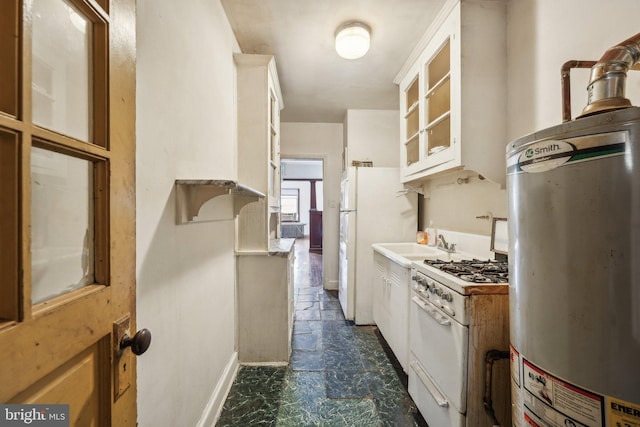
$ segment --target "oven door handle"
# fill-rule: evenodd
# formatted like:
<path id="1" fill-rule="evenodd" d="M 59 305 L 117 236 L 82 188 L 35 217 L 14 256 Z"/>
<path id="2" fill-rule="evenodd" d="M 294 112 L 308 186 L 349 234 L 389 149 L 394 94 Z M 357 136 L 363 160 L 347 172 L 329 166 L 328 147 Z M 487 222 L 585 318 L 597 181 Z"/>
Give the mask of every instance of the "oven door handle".
<path id="1" fill-rule="evenodd" d="M 416 305 L 424 311 L 438 323 L 443 326 L 450 326 L 451 324 L 450 320 L 443 316 L 438 313 L 435 309 L 428 307 L 426 303 L 424 303 L 419 297 L 415 296 L 411 299 Z"/>
<path id="2" fill-rule="evenodd" d="M 411 366 L 414 370 L 425 387 L 429 392 L 439 407 L 447 408 L 449 405 L 449 403 L 443 394 L 438 390 L 436 386 L 431 379 L 422 368 L 417 361 L 414 360 L 411 362 Z"/>

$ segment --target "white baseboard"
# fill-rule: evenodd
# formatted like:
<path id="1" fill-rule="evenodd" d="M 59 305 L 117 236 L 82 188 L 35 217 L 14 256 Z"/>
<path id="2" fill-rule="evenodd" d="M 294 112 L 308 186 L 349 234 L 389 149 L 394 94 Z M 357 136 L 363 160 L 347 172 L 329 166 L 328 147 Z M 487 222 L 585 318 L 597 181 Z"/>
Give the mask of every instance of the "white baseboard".
<path id="1" fill-rule="evenodd" d="M 282 361 L 284 362 L 240 362 L 241 367 L 242 366 L 261 366 L 276 367 L 280 367 L 287 366 L 290 362 L 286 362 Z"/>
<path id="2" fill-rule="evenodd" d="M 231 357 L 224 370 L 222 376 L 218 382 L 206 406 L 200 419 L 196 425 L 196 427 L 214 427 L 221 413 L 224 403 L 238 371 L 239 365 L 237 352 L 234 352 Z"/>
<path id="3" fill-rule="evenodd" d="M 339 288 L 339 284 L 338 280 L 325 280 L 324 285 L 324 289 L 329 290 L 338 290 Z"/>

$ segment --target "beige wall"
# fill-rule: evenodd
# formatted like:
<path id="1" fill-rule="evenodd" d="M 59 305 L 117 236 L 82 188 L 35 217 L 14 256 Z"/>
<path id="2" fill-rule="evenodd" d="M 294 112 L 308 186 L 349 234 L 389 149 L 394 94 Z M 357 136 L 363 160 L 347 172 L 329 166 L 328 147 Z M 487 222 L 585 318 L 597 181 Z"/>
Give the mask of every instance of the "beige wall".
<path id="1" fill-rule="evenodd" d="M 570 59 L 596 60 L 610 47 L 639 32 L 637 17 L 640 13 L 640 3 L 635 0 L 588 1 L 580 0 L 513 0 L 508 2 L 508 28 L 507 32 L 508 78 L 507 132 L 508 138 L 504 143 L 505 147 L 509 142 L 534 131 L 562 123 L 561 101 L 560 68 L 563 63 Z M 489 212 L 496 216 L 505 216 L 507 211 L 507 198 L 506 191 L 489 182 L 471 178 L 468 184 L 457 184 L 457 178 L 472 174 L 464 174 L 438 179 L 428 184 L 422 218 L 426 227 L 431 219 L 436 227 L 488 235 L 492 229 L 489 222 L 474 218 Z M 586 106 L 588 70 L 571 70 L 573 118 Z M 640 73 L 630 71 L 627 88 L 627 95 L 634 105 L 640 105 Z"/>
<path id="2" fill-rule="evenodd" d="M 212 425 L 216 410 L 224 397 L 229 371 L 235 367 L 235 290 L 234 223 L 231 217 L 223 221 L 176 225 L 174 179 L 234 179 L 236 175 L 235 88 L 235 70 L 232 55 L 237 45 L 220 3 L 216 1 L 137 0 L 137 287 L 138 325 L 149 329 L 154 336 L 149 352 L 138 358 L 138 421 L 141 426 L 181 426 Z"/>
<path id="3" fill-rule="evenodd" d="M 511 141 L 534 131 L 562 123 L 561 104 L 560 66 L 569 59 L 598 60 L 607 49 L 639 32 L 638 19 L 640 12 L 640 2 L 633 0 L 611 0 L 607 1 L 593 0 L 511 0 L 508 9 L 508 136 Z M 586 106 L 589 70 L 571 70 L 573 118 Z M 640 73 L 631 71 L 628 77 L 627 95 L 635 105 L 640 105 Z"/>
<path id="4" fill-rule="evenodd" d="M 478 174 L 469 172 L 462 172 L 456 174 L 434 179 L 426 183 L 424 187 L 423 216 L 423 227 L 429 227 L 429 221 L 433 219 L 433 227 L 438 228 L 482 235 L 491 235 L 491 217 L 507 217 L 507 206 L 506 191 L 497 184 L 485 179 L 480 179 Z M 487 215 L 490 218 L 475 218 Z"/>
<path id="5" fill-rule="evenodd" d="M 344 143 L 347 148 L 346 166 L 351 166 L 353 160 L 360 161 L 372 161 L 375 167 L 399 167 L 400 151 L 398 141 L 400 132 L 399 127 L 399 110 L 347 110 L 345 118 L 346 139 Z"/>
<path id="6" fill-rule="evenodd" d="M 323 277 L 324 287 L 328 289 L 338 289 L 339 211 L 343 140 L 343 125 L 330 123 L 281 123 L 281 157 L 290 158 L 324 159 L 323 198 Z"/>

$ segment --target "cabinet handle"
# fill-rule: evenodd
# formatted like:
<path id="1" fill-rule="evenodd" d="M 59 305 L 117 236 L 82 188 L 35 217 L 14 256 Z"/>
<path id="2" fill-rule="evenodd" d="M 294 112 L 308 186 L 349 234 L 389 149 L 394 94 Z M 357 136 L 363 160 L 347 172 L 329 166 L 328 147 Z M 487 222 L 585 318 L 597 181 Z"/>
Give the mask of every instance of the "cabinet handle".
<path id="1" fill-rule="evenodd" d="M 433 382 L 429 377 L 423 370 L 415 360 L 411 361 L 411 366 L 414 370 L 433 398 L 436 402 L 438 406 L 446 408 L 450 405 L 444 396 L 437 388 Z"/>

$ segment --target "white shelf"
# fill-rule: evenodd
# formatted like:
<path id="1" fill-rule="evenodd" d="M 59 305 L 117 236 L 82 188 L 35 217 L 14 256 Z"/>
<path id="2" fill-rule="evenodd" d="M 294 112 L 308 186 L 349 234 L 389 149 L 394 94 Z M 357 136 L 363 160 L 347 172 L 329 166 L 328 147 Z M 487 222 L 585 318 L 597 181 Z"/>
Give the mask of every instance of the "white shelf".
<path id="1" fill-rule="evenodd" d="M 194 221 L 203 205 L 207 202 L 215 197 L 229 195 L 233 197 L 233 205 L 234 215 L 237 215 L 242 207 L 249 203 L 257 201 L 261 198 L 265 198 L 264 194 L 250 187 L 244 185 L 232 180 L 175 180 L 177 210 L 176 223 L 181 224 Z"/>
<path id="2" fill-rule="evenodd" d="M 425 128 L 426 131 L 433 129 L 435 127 L 443 121 L 450 117 L 451 113 L 450 110 L 444 113 L 430 122 Z"/>
<path id="3" fill-rule="evenodd" d="M 429 97 L 436 91 L 446 83 L 450 78 L 450 71 L 449 71 L 437 82 L 433 85 L 433 87 L 429 89 L 427 93 L 425 94 L 425 98 Z"/>
<path id="4" fill-rule="evenodd" d="M 407 109 L 406 115 L 405 113 L 404 117 L 405 119 L 413 113 L 419 105 L 421 101 L 417 100 Z"/>

